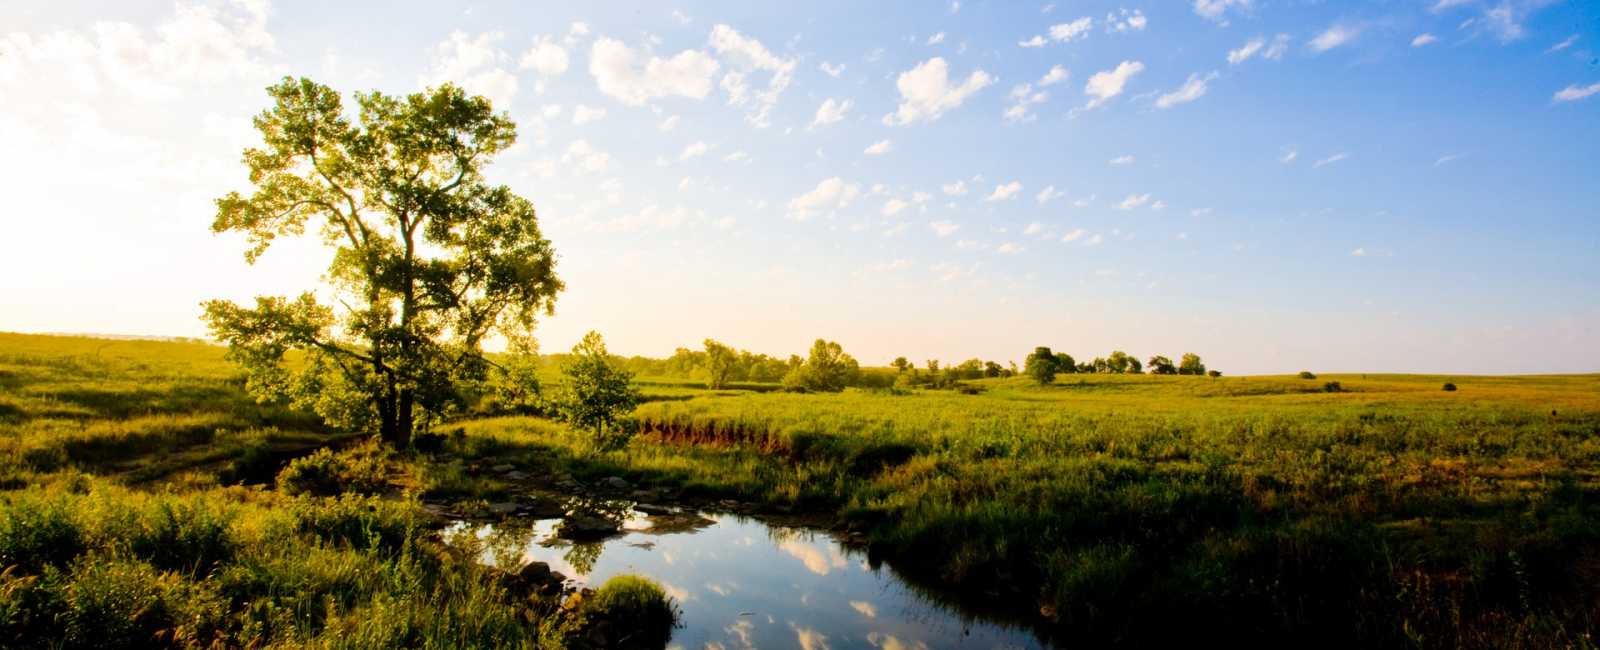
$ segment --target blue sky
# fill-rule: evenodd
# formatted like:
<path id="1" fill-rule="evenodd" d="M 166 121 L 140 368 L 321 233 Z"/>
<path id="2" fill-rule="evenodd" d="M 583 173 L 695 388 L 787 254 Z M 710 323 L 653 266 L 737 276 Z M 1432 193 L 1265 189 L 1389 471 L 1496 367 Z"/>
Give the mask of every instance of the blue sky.
<path id="1" fill-rule="evenodd" d="M 1600 4 L 1546 0 L 1082 2 L 842 3 L 310 3 L 306 2 L 52 3 L 22 0 L 0 10 L 0 122 L 0 192 L 12 198 L 0 251 L 0 329 L 200 335 L 199 300 L 298 291 L 315 283 L 326 255 L 311 244 L 282 245 L 253 267 L 242 262 L 240 240 L 210 235 L 211 199 L 246 186 L 238 152 L 253 142 L 248 119 L 267 104 L 261 88 L 282 75 L 306 75 L 345 91 L 376 89 L 400 93 L 451 80 L 492 98 L 521 125 L 521 140 L 490 172 L 535 202 L 569 288 L 542 332 L 546 350 L 566 349 L 589 328 L 601 330 L 617 352 L 662 355 L 710 336 L 769 354 L 799 352 L 816 336 L 837 340 L 868 364 L 892 359 L 1017 359 L 1040 343 L 1078 355 L 1201 353 L 1213 366 L 1237 373 L 1315 370 L 1482 372 L 1597 371 L 1600 362 Z"/>

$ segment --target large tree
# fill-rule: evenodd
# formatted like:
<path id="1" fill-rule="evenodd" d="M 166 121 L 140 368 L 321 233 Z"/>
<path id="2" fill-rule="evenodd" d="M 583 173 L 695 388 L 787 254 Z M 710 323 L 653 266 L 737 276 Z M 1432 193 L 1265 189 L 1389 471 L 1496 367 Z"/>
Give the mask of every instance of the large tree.
<path id="1" fill-rule="evenodd" d="M 274 104 L 253 121 L 264 143 L 243 153 L 253 190 L 247 195 L 234 192 L 216 201 L 215 233 L 241 232 L 250 243 L 245 259 L 253 263 L 279 237 L 301 236 L 309 227 L 332 252 L 323 288 L 293 297 L 258 297 L 253 309 L 218 299 L 205 303 L 205 318 L 214 336 L 228 343 L 230 357 L 247 368 L 249 389 L 262 399 L 277 399 L 312 407 L 334 426 L 378 431 L 387 443 L 408 445 L 413 432 L 453 407 L 463 382 L 484 381 L 494 365 L 481 350 L 486 338 L 502 336 L 514 353 L 534 353 L 533 329 L 538 315 L 552 313 L 554 297 L 564 286 L 555 274 L 555 252 L 540 232 L 533 205 L 507 188 L 484 181 L 483 166 L 515 141 L 515 124 L 486 101 L 449 85 L 399 98 L 378 92 L 355 94 L 356 114 L 349 115 L 337 91 L 307 79 L 286 78 L 268 90 Z"/>
<path id="2" fill-rule="evenodd" d="M 1027 356 L 1025 362 L 1025 372 L 1038 383 L 1042 385 L 1052 384 L 1059 370 L 1057 358 L 1048 346 L 1038 346 L 1035 351 Z"/>
<path id="3" fill-rule="evenodd" d="M 734 349 L 707 337 L 704 341 L 705 358 L 706 362 L 705 366 L 708 388 L 715 390 L 724 388 L 731 379 L 739 360 L 739 355 Z"/>

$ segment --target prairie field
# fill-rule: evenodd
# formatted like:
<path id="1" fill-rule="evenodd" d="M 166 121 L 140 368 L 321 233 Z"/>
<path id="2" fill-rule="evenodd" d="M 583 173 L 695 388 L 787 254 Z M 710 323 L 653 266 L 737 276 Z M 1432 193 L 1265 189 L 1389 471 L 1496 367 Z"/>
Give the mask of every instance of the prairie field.
<path id="1" fill-rule="evenodd" d="M 582 483 L 613 475 L 692 505 L 736 502 L 743 511 L 850 531 L 910 582 L 972 612 L 1022 622 L 1050 642 L 1152 642 L 1173 638 L 1304 639 L 1394 647 L 1587 647 L 1600 610 L 1600 375 L 1497 377 L 1395 375 L 1249 376 L 1062 375 L 1042 387 L 1025 378 L 974 380 L 963 390 L 849 389 L 839 394 L 795 394 L 756 385 L 711 390 L 670 378 L 640 380 L 646 401 L 633 413 L 626 445 L 598 451 L 561 423 L 534 415 L 464 415 L 440 425 L 440 450 L 390 452 L 285 408 L 254 403 L 220 347 L 205 344 L 0 334 L 0 557 L 0 613 L 10 645 L 99 646 L 107 639 L 160 639 L 171 645 L 562 645 L 561 626 L 581 625 L 518 599 L 484 567 L 461 560 L 437 540 L 426 503 L 486 504 L 518 487 L 474 468 L 501 463 Z M 284 476 L 286 465 L 341 458 L 342 494 L 317 494 Z"/>

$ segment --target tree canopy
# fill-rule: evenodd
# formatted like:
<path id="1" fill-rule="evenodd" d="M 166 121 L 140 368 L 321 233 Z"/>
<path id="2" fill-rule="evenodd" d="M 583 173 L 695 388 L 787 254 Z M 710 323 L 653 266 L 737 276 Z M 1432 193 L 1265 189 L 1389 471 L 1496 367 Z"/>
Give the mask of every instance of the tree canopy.
<path id="1" fill-rule="evenodd" d="M 554 298 L 564 287 L 555 272 L 555 251 L 541 233 L 532 203 L 502 185 L 491 185 L 483 178 L 484 165 L 515 142 L 515 124 L 483 99 L 449 84 L 400 98 L 377 92 L 355 94 L 356 115 L 349 115 L 339 93 L 309 79 L 286 78 L 267 90 L 274 104 L 253 120 L 263 145 L 245 150 L 243 158 L 254 190 L 218 198 L 213 232 L 243 234 L 249 243 L 245 259 L 254 263 L 278 238 L 303 236 L 309 228 L 332 252 L 324 286 L 292 298 L 263 295 L 250 308 L 220 299 L 203 304 L 211 333 L 229 345 L 229 356 L 247 369 L 249 389 L 263 400 L 284 400 L 312 408 L 334 426 L 378 431 L 391 444 L 407 445 L 414 430 L 457 405 L 463 382 L 482 382 L 496 365 L 481 351 L 486 337 L 504 337 L 513 353 L 532 353 L 536 348 L 532 334 L 538 315 L 553 313 Z M 304 353 L 302 362 L 287 363 L 289 351 Z"/>

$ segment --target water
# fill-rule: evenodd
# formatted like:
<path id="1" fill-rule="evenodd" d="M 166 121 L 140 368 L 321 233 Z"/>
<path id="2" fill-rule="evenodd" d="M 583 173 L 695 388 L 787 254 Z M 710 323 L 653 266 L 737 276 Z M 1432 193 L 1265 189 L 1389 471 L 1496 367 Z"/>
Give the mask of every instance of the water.
<path id="1" fill-rule="evenodd" d="M 1025 629 L 975 619 L 927 597 L 882 566 L 874 567 L 862 553 L 843 547 L 822 532 L 778 527 L 738 516 L 688 514 L 653 517 L 631 512 L 625 521 L 623 534 L 597 543 L 575 544 L 554 538 L 556 519 L 509 521 L 497 525 L 459 522 L 446 529 L 445 538 L 463 542 L 469 534 L 483 545 L 483 561 L 503 566 L 541 560 L 581 585 L 595 587 L 617 574 L 639 574 L 655 580 L 676 600 L 682 614 L 669 647 L 686 649 L 799 648 L 806 650 L 874 648 L 885 650 L 948 648 L 1041 648 L 1039 640 Z"/>

